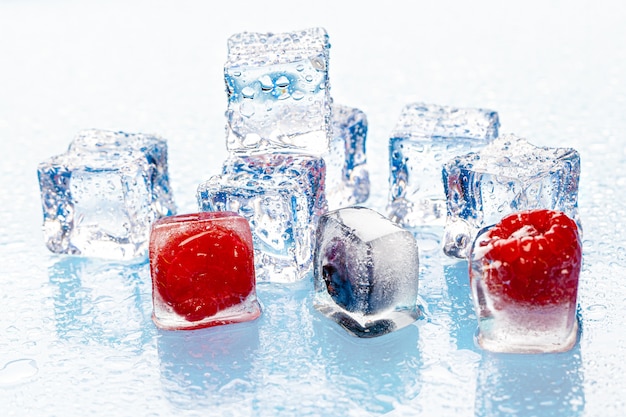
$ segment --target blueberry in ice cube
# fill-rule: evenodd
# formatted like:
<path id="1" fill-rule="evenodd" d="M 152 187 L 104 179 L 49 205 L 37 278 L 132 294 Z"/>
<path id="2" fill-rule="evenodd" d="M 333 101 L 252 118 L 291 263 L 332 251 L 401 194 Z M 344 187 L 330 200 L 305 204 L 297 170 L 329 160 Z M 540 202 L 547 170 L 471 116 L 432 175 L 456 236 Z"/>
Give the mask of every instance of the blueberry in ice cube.
<path id="1" fill-rule="evenodd" d="M 316 234 L 316 245 L 314 257 L 315 308 L 338 323 L 352 334 L 361 337 L 375 337 L 411 324 L 419 317 L 420 311 L 417 302 L 419 268 L 418 247 L 413 234 L 394 223 L 377 212 L 368 208 L 353 206 L 327 212 L 320 219 Z"/>

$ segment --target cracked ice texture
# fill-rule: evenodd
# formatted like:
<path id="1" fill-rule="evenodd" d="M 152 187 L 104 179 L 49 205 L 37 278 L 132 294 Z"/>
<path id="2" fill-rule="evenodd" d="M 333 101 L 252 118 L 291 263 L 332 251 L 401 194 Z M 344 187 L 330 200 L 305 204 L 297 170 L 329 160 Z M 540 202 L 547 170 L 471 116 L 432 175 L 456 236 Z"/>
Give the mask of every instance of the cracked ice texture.
<path id="1" fill-rule="evenodd" d="M 81 131 L 71 143 L 66 153 L 52 157 L 39 164 L 38 171 L 44 220 L 43 227 L 47 248 L 56 253 L 89 256 L 121 260 L 129 260 L 147 256 L 150 226 L 155 219 L 174 214 L 176 209 L 169 183 L 166 140 L 156 136 L 138 133 L 134 134 L 91 129 Z"/>
<path id="2" fill-rule="evenodd" d="M 227 118 L 227 147 L 230 152 L 257 154 L 273 152 L 289 152 L 321 155 L 328 150 L 331 131 L 331 100 L 328 72 L 330 43 L 326 31 L 322 28 L 311 28 L 303 30 L 285 33 L 263 33 L 243 32 L 231 36 L 228 41 L 228 56 L 224 71 L 228 99 Z"/>
<path id="3" fill-rule="evenodd" d="M 316 234 L 316 244 L 314 256 L 315 309 L 338 323 L 353 335 L 361 337 L 373 337 L 382 335 L 406 326 L 415 321 L 420 315 L 417 303 L 419 267 L 418 246 L 412 234 L 375 211 L 364 207 L 347 207 L 326 213 L 321 217 Z"/>
<path id="4" fill-rule="evenodd" d="M 578 152 L 571 148 L 556 148 L 535 146 L 524 139 L 508 133 L 477 152 L 473 152 L 451 159 L 444 165 L 443 173 L 447 210 L 447 218 L 444 233 L 444 252 L 449 256 L 467 259 L 471 245 L 480 229 L 494 224 L 508 214 L 526 209 L 543 208 L 561 211 L 573 219 L 582 230 L 578 212 L 578 190 L 580 171 L 580 157 Z"/>
<path id="5" fill-rule="evenodd" d="M 389 139 L 389 160 L 390 164 L 389 195 L 387 210 L 389 218 L 404 226 L 413 227 L 426 225 L 443 227 L 445 220 L 445 196 L 442 184 L 441 173 L 442 164 L 454 156 L 481 148 L 498 136 L 498 129 L 500 125 L 498 113 L 492 110 L 476 108 L 461 108 L 422 103 L 410 103 L 403 108 Z"/>

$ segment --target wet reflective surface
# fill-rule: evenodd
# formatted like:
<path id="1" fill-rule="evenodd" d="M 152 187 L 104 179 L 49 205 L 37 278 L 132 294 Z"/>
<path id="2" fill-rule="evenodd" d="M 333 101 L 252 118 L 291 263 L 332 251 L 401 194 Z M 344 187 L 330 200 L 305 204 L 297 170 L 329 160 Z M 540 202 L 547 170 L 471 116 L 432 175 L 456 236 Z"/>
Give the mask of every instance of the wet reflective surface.
<path id="1" fill-rule="evenodd" d="M 545 5 L 537 1 L 512 10 L 497 2 L 420 5 L 411 13 L 353 2 L 340 6 L 322 2 L 326 15 L 316 12 L 278 20 L 275 13 L 292 9 L 290 1 L 242 4 L 231 19 L 204 2 L 152 3 L 138 0 L 91 5 L 70 1 L 8 1 L 0 2 L 0 146 L 1 163 L 0 210 L 0 399 L 4 416 L 41 415 L 126 415 L 133 416 L 208 415 L 315 416 L 319 415 L 622 416 L 626 378 L 624 315 L 626 311 L 625 186 L 626 39 L 623 26 L 626 8 L 622 3 Z M 254 322 L 181 333 L 158 331 L 151 320 L 151 286 L 147 263 L 125 264 L 53 255 L 45 248 L 36 167 L 41 160 L 64 151 L 77 131 L 90 128 L 156 133 L 168 138 L 170 179 L 180 213 L 196 211 L 196 185 L 218 173 L 226 156 L 225 119 L 226 97 L 223 74 L 228 36 L 244 30 L 283 31 L 316 26 L 325 26 L 331 41 L 329 76 L 336 101 L 362 109 L 368 115 L 368 162 L 373 191 L 367 206 L 383 211 L 387 200 L 389 135 L 401 108 L 411 100 L 497 110 L 501 118 L 501 131 L 533 138 L 536 145 L 574 147 L 581 155 L 579 208 L 583 231 L 583 265 L 579 295 L 580 340 L 570 352 L 545 355 L 500 355 L 481 351 L 473 341 L 476 327 L 465 262 L 447 259 L 430 239 L 420 246 L 420 299 L 425 314 L 415 324 L 375 339 L 355 339 L 312 308 L 312 278 L 293 284 L 262 283 L 257 287 L 264 314 Z"/>

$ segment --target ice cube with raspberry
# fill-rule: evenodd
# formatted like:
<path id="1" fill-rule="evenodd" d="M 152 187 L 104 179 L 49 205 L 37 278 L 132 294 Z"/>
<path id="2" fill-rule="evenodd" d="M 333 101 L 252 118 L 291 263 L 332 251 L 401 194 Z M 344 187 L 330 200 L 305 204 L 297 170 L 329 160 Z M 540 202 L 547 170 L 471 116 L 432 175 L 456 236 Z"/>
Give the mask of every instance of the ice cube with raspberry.
<path id="1" fill-rule="evenodd" d="M 158 327 L 169 330 L 193 329 L 253 320 L 261 314 L 256 295 L 252 237 L 248 220 L 233 212 L 202 212 L 162 218 L 154 223 L 150 237 L 150 267 L 153 286 L 153 320 Z"/>
<path id="2" fill-rule="evenodd" d="M 496 224 L 482 230 L 477 237 L 470 252 L 470 279 L 473 297 L 479 323 L 477 339 L 480 346 L 489 351 L 530 353 L 537 352 L 555 352 L 569 350 L 576 342 L 578 325 L 576 315 L 578 282 L 582 263 L 582 246 L 578 227 L 575 221 L 562 212 L 548 209 L 533 209 L 514 213 L 506 216 Z"/>

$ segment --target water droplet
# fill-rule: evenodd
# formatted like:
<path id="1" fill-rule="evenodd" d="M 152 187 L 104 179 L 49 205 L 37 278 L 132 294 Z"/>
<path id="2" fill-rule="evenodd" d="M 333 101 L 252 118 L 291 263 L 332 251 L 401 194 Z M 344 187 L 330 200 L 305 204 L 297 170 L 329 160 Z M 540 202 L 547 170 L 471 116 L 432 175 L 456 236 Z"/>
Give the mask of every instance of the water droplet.
<path id="1" fill-rule="evenodd" d="M 240 113 L 245 117 L 252 117 L 255 113 L 255 106 L 250 102 L 245 102 L 241 104 L 240 109 Z"/>
<path id="2" fill-rule="evenodd" d="M 19 384 L 27 381 L 36 375 L 39 369 L 35 360 L 31 359 L 19 359 L 6 363 L 0 370 L 0 386 L 7 386 Z"/>
<path id="3" fill-rule="evenodd" d="M 304 70 L 304 65 L 302 64 L 298 64 L 296 68 L 296 70 L 300 72 Z"/>
<path id="4" fill-rule="evenodd" d="M 606 315 L 607 311 L 607 307 L 602 304 L 595 304 L 590 306 L 585 310 L 584 317 L 585 319 L 591 321 L 600 321 L 604 319 Z"/>
<path id="5" fill-rule="evenodd" d="M 324 61 L 323 57 L 318 55 L 319 56 L 311 57 L 310 60 L 311 64 L 316 70 L 321 71 L 325 70 L 326 68 L 325 59 Z"/>
<path id="6" fill-rule="evenodd" d="M 263 91 L 268 91 L 272 90 L 273 87 L 273 83 L 271 79 L 268 75 L 263 75 L 263 76 L 259 78 L 259 82 Z"/>
<path id="7" fill-rule="evenodd" d="M 288 78 L 284 76 L 280 76 L 276 81 L 276 86 L 282 88 L 283 88 L 287 87 L 290 83 L 289 79 Z"/>
<path id="8" fill-rule="evenodd" d="M 254 98 L 255 92 L 255 91 L 252 87 L 248 86 L 247 86 L 242 89 L 241 93 L 244 98 L 250 99 Z"/>

